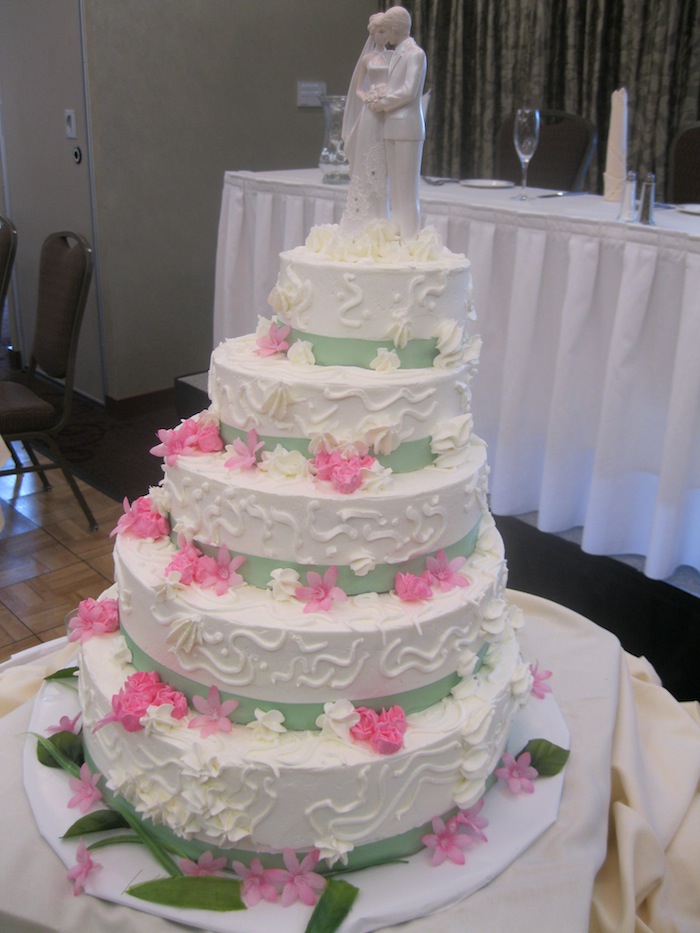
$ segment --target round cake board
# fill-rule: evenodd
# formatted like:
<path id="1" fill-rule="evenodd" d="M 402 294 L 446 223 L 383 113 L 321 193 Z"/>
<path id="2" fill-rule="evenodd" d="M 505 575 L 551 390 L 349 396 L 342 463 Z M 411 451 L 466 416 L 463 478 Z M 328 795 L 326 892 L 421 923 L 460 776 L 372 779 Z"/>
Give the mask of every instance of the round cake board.
<path id="1" fill-rule="evenodd" d="M 535 793 L 513 796 L 498 784 L 487 793 L 482 814 L 488 821 L 486 843 L 479 841 L 466 852 L 466 864 L 458 865 L 448 862 L 433 868 L 430 850 L 423 850 L 401 864 L 391 864 L 342 875 L 360 890 L 351 910 L 338 933 L 365 933 L 443 910 L 471 895 L 497 877 L 547 830 L 557 819 L 564 778 L 563 772 L 553 777 L 535 780 Z M 166 875 L 143 846 L 123 845 L 97 849 L 93 858 L 104 867 L 90 876 L 86 886 L 87 894 L 212 933 L 266 933 L 282 924 L 286 933 L 304 933 L 313 910 L 298 903 L 287 908 L 262 902 L 250 910 L 222 913 L 213 911 L 185 910 L 149 903 L 126 894 L 128 886 Z M 24 786 L 40 833 L 68 869 L 75 864 L 78 839 L 64 840 L 60 838 L 81 813 L 66 806 L 73 794 L 65 770 L 43 766 L 36 756 L 36 739 L 30 734 L 24 747 Z M 550 693 L 542 700 L 533 697 L 515 718 L 507 749 L 515 755 L 533 738 L 544 738 L 563 748 L 569 748 L 569 731 L 554 697 Z M 31 733 L 46 736 L 48 728 L 58 723 L 62 716 L 75 716 L 79 710 L 77 691 L 55 682 L 45 682 L 35 701 L 29 727 Z M 71 883 L 66 879 L 66 897 L 73 897 Z"/>

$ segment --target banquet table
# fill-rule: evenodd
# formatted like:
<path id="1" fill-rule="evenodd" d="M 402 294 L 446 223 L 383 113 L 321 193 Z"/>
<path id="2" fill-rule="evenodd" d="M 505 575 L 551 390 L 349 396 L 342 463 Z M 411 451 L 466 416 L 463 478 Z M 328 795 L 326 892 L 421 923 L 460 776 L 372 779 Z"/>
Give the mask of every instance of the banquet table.
<path id="1" fill-rule="evenodd" d="M 489 445 L 491 503 L 495 514 L 512 515 L 536 512 L 539 529 L 555 532 L 582 527 L 581 547 L 592 554 L 643 554 L 645 574 L 663 580 L 684 564 L 700 571 L 700 214 L 656 207 L 654 227 L 617 222 L 618 206 L 592 194 L 515 200 L 512 189 L 491 190 L 456 184 L 433 186 L 421 183 L 422 222 L 436 227 L 448 247 L 471 258 L 477 319 L 476 329 L 483 338 L 481 366 L 473 387 L 474 427 Z M 258 316 L 271 316 L 267 297 L 277 277 L 279 252 L 302 244 L 311 226 L 340 220 L 347 189 L 322 183 L 318 169 L 263 173 L 229 172 L 225 173 L 218 238 L 214 317 L 214 342 L 255 330 Z"/>
<path id="2" fill-rule="evenodd" d="M 566 769 L 558 820 L 521 856 L 485 887 L 443 911 L 384 928 L 384 933 L 481 933 L 485 930 L 517 930 L 526 933 L 623 933 L 637 931 L 688 933 L 699 928 L 700 904 L 696 865 L 700 864 L 700 719 L 698 704 L 679 704 L 662 687 L 648 663 L 624 653 L 615 637 L 577 614 L 538 597 L 510 591 L 507 596 L 524 610 L 527 622 L 521 637 L 524 654 L 552 672 L 552 694 L 530 703 L 557 702 L 569 729 L 571 753 Z M 23 787 L 21 760 L 33 699 L 45 675 L 72 663 L 75 647 L 64 642 L 25 653 L 0 668 L 0 732 L 4 749 L 0 761 L 0 792 L 3 803 L 3 840 L 0 879 L 0 928 L 6 933 L 72 933 L 79 930 L 122 933 L 165 933 L 186 929 L 179 924 L 86 895 L 74 897 L 62 862 L 38 833 Z M 469 872 L 469 857 L 465 866 L 452 866 Z M 235 916 L 229 930 L 237 933 Z"/>

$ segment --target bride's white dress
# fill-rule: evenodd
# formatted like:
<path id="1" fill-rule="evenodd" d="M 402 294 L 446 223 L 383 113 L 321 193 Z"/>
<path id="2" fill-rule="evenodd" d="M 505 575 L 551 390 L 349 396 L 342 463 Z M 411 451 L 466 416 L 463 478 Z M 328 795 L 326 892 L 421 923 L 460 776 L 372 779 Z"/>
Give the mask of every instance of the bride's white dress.
<path id="1" fill-rule="evenodd" d="M 383 113 L 373 113 L 365 103 L 359 107 L 359 114 L 344 142 L 345 151 L 350 167 L 350 180 L 346 206 L 341 222 L 342 230 L 348 234 L 361 229 L 372 219 L 387 219 L 387 172 L 383 130 Z M 372 89 L 388 81 L 389 53 L 377 52 L 369 58 L 366 68 L 365 92 L 371 95 Z"/>

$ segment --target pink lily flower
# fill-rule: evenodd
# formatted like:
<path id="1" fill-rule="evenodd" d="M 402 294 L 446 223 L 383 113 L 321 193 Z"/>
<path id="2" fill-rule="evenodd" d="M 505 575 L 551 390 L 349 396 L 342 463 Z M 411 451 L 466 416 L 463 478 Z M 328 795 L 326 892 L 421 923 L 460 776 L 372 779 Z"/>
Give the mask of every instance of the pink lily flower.
<path id="1" fill-rule="evenodd" d="M 453 817 L 447 823 L 447 828 L 456 833 L 462 827 L 474 836 L 484 842 L 489 841 L 483 831 L 488 825 L 488 820 L 478 815 L 484 807 L 484 798 L 482 797 L 475 805 L 468 809 L 461 811 Z"/>
<path id="2" fill-rule="evenodd" d="M 193 695 L 192 704 L 201 715 L 190 720 L 187 728 L 201 728 L 202 739 L 217 732 L 228 733 L 232 731 L 232 724 L 228 716 L 239 706 L 238 701 L 233 699 L 221 702 L 220 692 L 216 686 L 212 685 L 209 689 L 207 699 L 199 695 Z"/>
<path id="3" fill-rule="evenodd" d="M 551 685 L 545 682 L 552 676 L 552 671 L 546 670 L 538 671 L 538 663 L 530 664 L 530 671 L 533 677 L 533 682 L 531 691 L 534 696 L 539 699 L 544 699 L 547 693 L 552 693 Z"/>
<path id="4" fill-rule="evenodd" d="M 502 757 L 503 767 L 495 770 L 495 775 L 507 785 L 512 794 L 533 793 L 534 789 L 533 781 L 538 775 L 537 770 L 531 766 L 531 754 L 524 751 L 517 760 L 511 755 L 505 752 Z"/>
<path id="5" fill-rule="evenodd" d="M 470 585 L 469 579 L 457 572 L 466 562 L 466 558 L 458 556 L 448 561 L 445 551 L 441 549 L 437 553 L 435 557 L 427 557 L 426 562 L 426 567 L 428 578 L 431 584 L 444 593 L 456 587 L 465 587 Z"/>
<path id="6" fill-rule="evenodd" d="M 218 596 L 224 595 L 231 588 L 244 584 L 243 577 L 235 571 L 246 561 L 246 557 L 238 556 L 233 558 L 226 546 L 220 546 L 217 560 L 204 554 L 199 557 L 194 571 L 194 579 L 202 588 L 213 588 Z"/>
<path id="7" fill-rule="evenodd" d="M 313 871 L 319 861 L 320 855 L 319 850 L 315 849 L 308 853 L 300 864 L 296 855 L 292 849 L 283 849 L 283 859 L 287 869 L 269 869 L 266 875 L 270 881 L 283 885 L 281 900 L 283 906 L 289 906 L 298 900 L 308 906 L 314 906 L 318 896 L 317 892 L 321 891 L 326 885 L 326 879 Z"/>
<path id="8" fill-rule="evenodd" d="M 347 594 L 340 588 L 335 585 L 339 570 L 335 567 L 330 567 L 322 578 L 316 571 L 310 571 L 307 575 L 307 586 L 300 586 L 295 589 L 295 597 L 306 604 L 303 612 L 308 613 L 321 610 L 328 611 L 331 607 L 332 602 L 336 600 L 343 603 L 347 598 Z"/>
<path id="9" fill-rule="evenodd" d="M 461 865 L 465 864 L 464 850 L 474 845 L 474 839 L 467 834 L 451 831 L 439 817 L 435 817 L 432 821 L 433 833 L 424 835 L 421 840 L 427 848 L 432 849 L 432 866 L 439 866 L 449 859 L 453 863 Z"/>
<path id="10" fill-rule="evenodd" d="M 78 806 L 82 814 L 87 813 L 93 805 L 103 799 L 103 795 L 97 786 L 97 783 L 102 776 L 99 772 L 93 775 L 90 771 L 89 767 L 85 762 L 80 769 L 80 778 L 69 777 L 69 785 L 76 793 L 69 801 L 67 805 L 69 808 Z"/>
<path id="11" fill-rule="evenodd" d="M 269 878 L 270 871 L 263 868 L 259 858 L 253 858 L 249 868 L 239 861 L 232 861 L 232 867 L 235 872 L 243 881 L 241 888 L 241 897 L 247 908 L 252 908 L 262 900 L 272 903 L 276 902 L 278 898 L 278 893 L 276 888 Z"/>
<path id="12" fill-rule="evenodd" d="M 237 437 L 231 446 L 233 456 L 225 461 L 224 466 L 230 469 L 246 470 L 254 468 L 257 464 L 257 452 L 265 447 L 265 441 L 259 441 L 257 432 L 254 428 L 247 433 L 245 441 Z"/>
<path id="13" fill-rule="evenodd" d="M 291 325 L 287 325 L 279 327 L 274 320 L 270 326 L 268 334 L 258 337 L 256 341 L 258 348 L 255 352 L 262 357 L 266 357 L 285 352 L 289 349 L 289 345 L 286 340 L 291 331 Z"/>
<path id="14" fill-rule="evenodd" d="M 81 729 L 76 726 L 82 715 L 82 712 L 80 712 L 72 719 L 67 716 L 62 716 L 58 724 L 47 727 L 46 730 L 47 734 L 51 735 L 63 732 L 69 732 L 77 735 Z"/>
<path id="15" fill-rule="evenodd" d="M 178 861 L 178 865 L 185 875 L 190 876 L 198 876 L 215 875 L 226 867 L 226 857 L 214 858 L 212 851 L 205 851 L 199 858 L 196 863 L 189 859 L 183 858 Z"/>
<path id="16" fill-rule="evenodd" d="M 91 873 L 104 867 L 93 860 L 91 854 L 87 849 L 83 840 L 81 838 L 76 853 L 77 861 L 67 874 L 67 879 L 73 882 L 73 893 L 76 897 L 84 891 L 87 880 Z"/>

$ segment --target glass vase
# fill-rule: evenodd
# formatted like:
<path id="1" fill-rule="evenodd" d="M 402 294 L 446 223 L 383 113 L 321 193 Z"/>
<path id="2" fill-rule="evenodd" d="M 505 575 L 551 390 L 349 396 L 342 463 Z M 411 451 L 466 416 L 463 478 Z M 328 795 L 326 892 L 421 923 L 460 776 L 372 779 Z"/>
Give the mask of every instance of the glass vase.
<path id="1" fill-rule="evenodd" d="M 319 164 L 325 184 L 343 184 L 349 182 L 349 165 L 343 148 L 342 131 L 343 118 L 347 96 L 335 96 L 327 95 L 320 98 L 323 112 L 324 124 L 324 134 L 323 145 L 319 159 Z"/>

